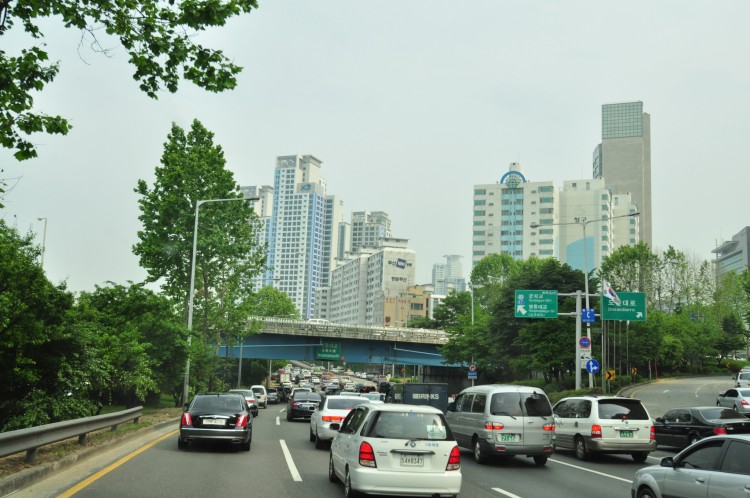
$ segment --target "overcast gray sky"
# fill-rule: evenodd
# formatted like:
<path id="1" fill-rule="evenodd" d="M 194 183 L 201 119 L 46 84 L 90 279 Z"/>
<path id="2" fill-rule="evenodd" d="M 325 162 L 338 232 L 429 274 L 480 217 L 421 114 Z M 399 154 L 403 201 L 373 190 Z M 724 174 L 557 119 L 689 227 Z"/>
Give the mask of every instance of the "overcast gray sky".
<path id="1" fill-rule="evenodd" d="M 184 82 L 176 95 L 165 93 L 155 102 L 139 91 L 124 51 L 114 40 L 104 40 L 113 53 L 110 59 L 79 46 L 80 33 L 50 22 L 45 30 L 51 60 L 61 60 L 61 73 L 36 100 L 39 111 L 70 117 L 74 127 L 67 137 L 35 136 L 40 158 L 18 164 L 6 149 L 0 150 L 0 167 L 12 186 L 0 215 L 23 231 L 36 230 L 41 245 L 44 216 L 48 219 L 45 266 L 53 283 L 66 280 L 73 291 L 92 290 L 95 284 L 143 280 L 145 274 L 131 250 L 140 227 L 134 186 L 140 177 L 151 183 L 172 121 L 187 129 L 195 117 L 215 134 L 215 142 L 224 148 L 228 165 L 239 184 L 272 184 L 276 155 L 311 154 L 321 159 L 329 193 L 343 197 L 347 214 L 353 210 L 383 210 L 390 214 L 395 237 L 408 238 L 417 255 L 417 283 L 429 281 L 431 268 L 447 254 L 462 254 L 467 278 L 471 265 L 472 197 L 474 184 L 495 182 L 517 160 L 530 181 L 552 180 L 560 187 L 564 180 L 591 178 L 591 153 L 601 138 L 601 104 L 641 99 L 652 123 L 653 238 L 656 250 L 670 245 L 700 259 L 712 259 L 711 250 L 750 223 L 747 216 L 750 169 L 746 145 L 750 130 L 749 1 L 613 1 L 332 1 L 260 0 L 260 10 L 234 20 L 226 27 L 200 36 L 201 41 L 224 52 L 244 68 L 237 90 L 213 95 Z M 17 29 L 0 39 L 5 51 L 15 54 L 24 41 Z"/>

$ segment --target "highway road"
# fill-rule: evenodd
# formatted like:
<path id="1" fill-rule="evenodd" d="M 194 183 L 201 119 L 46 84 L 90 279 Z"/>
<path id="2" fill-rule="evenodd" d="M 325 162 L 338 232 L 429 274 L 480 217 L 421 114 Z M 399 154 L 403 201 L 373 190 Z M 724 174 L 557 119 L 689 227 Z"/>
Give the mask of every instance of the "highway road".
<path id="1" fill-rule="evenodd" d="M 329 498 L 343 495 L 343 486 L 329 482 L 327 476 L 328 450 L 316 450 L 309 437 L 309 423 L 305 421 L 287 422 L 285 415 L 285 404 L 277 404 L 261 410 L 255 421 L 252 447 L 249 453 L 218 445 L 202 445 L 188 451 L 177 450 L 176 426 L 146 440 L 133 441 L 110 455 L 103 455 L 17 493 L 13 496 L 137 497 L 217 496 L 259 495 L 273 497 Z M 577 461 L 572 453 L 556 453 L 544 467 L 536 467 L 530 459 L 521 457 L 499 460 L 483 465 L 476 464 L 467 450 L 462 452 L 463 481 L 461 495 L 465 497 L 564 497 L 571 496 L 628 497 L 632 478 L 637 468 L 658 463 L 663 456 L 674 455 L 675 451 L 659 449 L 650 455 L 646 464 L 637 464 L 628 456 L 596 456 L 588 462 Z M 715 403 L 715 393 L 732 386 L 731 378 L 727 377 L 669 380 L 637 387 L 631 395 L 642 399 L 654 418 L 672 407 Z"/>

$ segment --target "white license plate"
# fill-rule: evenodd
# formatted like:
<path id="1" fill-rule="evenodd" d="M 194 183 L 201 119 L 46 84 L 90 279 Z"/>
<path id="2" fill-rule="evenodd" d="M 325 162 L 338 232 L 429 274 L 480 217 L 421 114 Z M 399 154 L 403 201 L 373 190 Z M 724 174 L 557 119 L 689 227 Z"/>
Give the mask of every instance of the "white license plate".
<path id="1" fill-rule="evenodd" d="M 424 455 L 406 455 L 402 454 L 400 457 L 400 462 L 401 466 L 412 467 L 420 467 L 424 466 Z"/>
<path id="2" fill-rule="evenodd" d="M 205 426 L 209 425 L 214 426 L 225 426 L 225 420 L 221 419 L 203 419 L 202 423 Z"/>
<path id="3" fill-rule="evenodd" d="M 517 442 L 521 439 L 519 434 L 501 434 L 500 437 L 500 441 L 503 442 Z"/>

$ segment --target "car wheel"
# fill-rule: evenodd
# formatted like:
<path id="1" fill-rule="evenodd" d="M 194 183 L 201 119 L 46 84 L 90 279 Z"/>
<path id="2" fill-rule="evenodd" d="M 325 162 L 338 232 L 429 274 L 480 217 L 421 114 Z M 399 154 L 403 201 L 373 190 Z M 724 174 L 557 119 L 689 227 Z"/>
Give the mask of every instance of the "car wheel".
<path id="1" fill-rule="evenodd" d="M 351 479 L 350 474 L 348 468 L 347 468 L 345 476 L 344 489 L 344 494 L 345 498 L 357 498 L 360 494 L 352 488 Z"/>
<path id="2" fill-rule="evenodd" d="M 292 417 L 290 412 L 287 412 L 287 416 L 286 417 L 287 421 L 292 421 Z"/>
<path id="3" fill-rule="evenodd" d="M 638 463 L 642 463 L 646 461 L 648 457 L 649 452 L 634 452 L 630 455 L 634 461 Z"/>
<path id="4" fill-rule="evenodd" d="M 700 440 L 700 439 L 699 435 L 695 434 L 690 434 L 688 437 L 688 444 L 689 446 L 694 444 Z"/>
<path id="5" fill-rule="evenodd" d="M 332 452 L 329 456 L 329 460 L 328 475 L 329 481 L 333 483 L 337 483 L 339 480 L 335 472 L 332 455 Z"/>
<path id="6" fill-rule="evenodd" d="M 480 440 L 477 438 L 475 438 L 473 448 L 473 453 L 474 459 L 476 463 L 481 464 L 486 463 L 487 459 L 482 450 Z"/>
<path id="7" fill-rule="evenodd" d="M 251 439 L 247 439 L 249 440 L 246 442 L 241 443 L 241 449 L 244 451 L 250 451 L 251 447 Z"/>
<path id="8" fill-rule="evenodd" d="M 647 487 L 643 487 L 637 491 L 637 498 L 656 498 L 656 494 L 649 488 Z"/>
<path id="9" fill-rule="evenodd" d="M 189 443 L 181 438 L 178 438 L 178 449 L 186 449 L 189 447 Z"/>
<path id="10" fill-rule="evenodd" d="M 309 440 L 312 442 L 316 441 L 316 436 L 312 429 L 312 427 L 310 427 L 309 432 Z"/>
<path id="11" fill-rule="evenodd" d="M 545 456 L 540 456 L 538 455 L 533 457 L 534 463 L 538 466 L 542 466 L 546 465 L 548 458 Z"/>
<path id="12" fill-rule="evenodd" d="M 588 459 L 589 455 L 585 442 L 581 436 L 575 439 L 575 451 L 576 457 L 580 460 L 584 461 Z"/>
<path id="13" fill-rule="evenodd" d="M 321 439 L 320 438 L 317 433 L 316 433 L 314 437 L 315 441 L 315 445 L 316 449 L 325 449 L 326 445 L 325 441 Z"/>

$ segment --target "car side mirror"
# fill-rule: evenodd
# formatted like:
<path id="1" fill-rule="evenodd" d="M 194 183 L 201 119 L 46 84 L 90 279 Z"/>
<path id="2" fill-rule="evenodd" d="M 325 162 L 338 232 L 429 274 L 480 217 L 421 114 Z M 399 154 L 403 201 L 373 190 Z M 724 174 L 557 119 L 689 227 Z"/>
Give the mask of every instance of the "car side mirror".
<path id="1" fill-rule="evenodd" d="M 665 457 L 661 459 L 660 464 L 661 467 L 665 467 L 674 468 L 674 458 L 670 456 L 671 457 Z"/>

